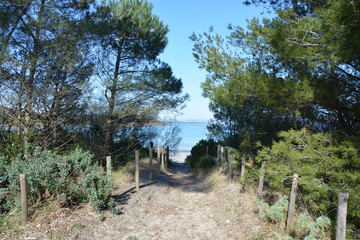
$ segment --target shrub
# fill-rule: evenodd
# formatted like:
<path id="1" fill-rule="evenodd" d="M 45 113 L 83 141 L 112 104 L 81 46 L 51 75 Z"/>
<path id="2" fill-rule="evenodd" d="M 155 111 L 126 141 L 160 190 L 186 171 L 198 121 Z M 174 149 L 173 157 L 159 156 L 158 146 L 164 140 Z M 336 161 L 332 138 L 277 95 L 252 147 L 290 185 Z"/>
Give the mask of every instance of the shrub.
<path id="1" fill-rule="evenodd" d="M 259 207 L 259 214 L 261 218 L 268 220 L 272 222 L 279 222 L 284 220 L 285 219 L 285 215 L 288 207 L 288 197 L 285 195 L 283 195 L 271 206 L 267 203 L 260 200 L 256 200 Z"/>
<path id="2" fill-rule="evenodd" d="M 105 209 L 111 207 L 112 179 L 106 176 L 102 168 L 92 162 L 92 155 L 79 149 L 76 149 L 68 154 L 63 156 L 58 155 L 48 150 L 42 151 L 37 147 L 27 161 L 16 159 L 4 168 L 0 157 L 0 170 L 3 174 L 0 180 L 0 186 L 6 188 L 7 194 L 0 198 L 0 200 L 3 204 L 0 210 L 4 212 L 8 211 L 12 208 L 16 207 L 19 193 L 19 174 L 23 173 L 27 175 L 28 196 L 30 204 L 53 198 L 61 200 L 62 204 L 67 206 L 84 202 L 88 202 L 97 210 Z"/>
<path id="3" fill-rule="evenodd" d="M 192 157 L 188 158 L 187 157 L 188 164 L 189 162 L 189 167 L 193 170 L 198 170 L 203 169 L 201 170 L 211 169 L 214 165 L 215 167 L 216 162 L 214 158 L 215 157 L 207 156 L 201 156 L 197 158 Z"/>
<path id="4" fill-rule="evenodd" d="M 358 196 L 358 188 L 360 181 L 360 158 L 357 147 L 353 141 L 337 141 L 333 135 L 325 133 L 313 133 L 303 128 L 301 131 L 294 131 L 282 132 L 278 135 L 282 140 L 278 142 L 274 142 L 271 148 L 265 148 L 258 153 L 257 161 L 266 160 L 266 176 L 269 181 L 269 186 L 277 191 L 289 192 L 293 173 L 299 174 L 299 186 L 298 190 L 305 206 L 315 214 L 321 215 L 322 212 L 330 212 L 329 217 L 335 218 L 338 195 L 338 191 L 344 191 L 349 193 L 348 213 L 348 221 L 358 227 L 360 216 L 360 200 L 355 196 Z"/>
<path id="5" fill-rule="evenodd" d="M 3 161 L 10 162 L 15 159 L 17 155 L 21 155 L 24 151 L 24 147 L 23 140 L 18 134 L 12 132 L 8 132 L 0 129 L 0 156 L 4 157 Z"/>
<path id="6" fill-rule="evenodd" d="M 325 236 L 325 230 L 326 230 L 330 227 L 331 223 L 330 219 L 329 218 L 325 216 L 321 216 L 316 219 L 316 221 L 315 221 L 311 218 L 309 214 L 305 213 L 303 213 L 299 215 L 299 217 L 297 223 L 302 230 L 305 231 L 305 235 L 307 235 L 304 239 L 310 240 L 311 239 L 323 239 Z"/>
<path id="7" fill-rule="evenodd" d="M 214 140 L 210 139 L 211 140 L 200 140 L 191 150 L 191 155 L 186 158 L 186 162 L 188 163 L 190 168 L 193 170 L 204 170 L 212 168 L 216 164 L 217 144 Z M 206 156 L 206 148 L 209 147 L 209 154 L 210 155 Z"/>

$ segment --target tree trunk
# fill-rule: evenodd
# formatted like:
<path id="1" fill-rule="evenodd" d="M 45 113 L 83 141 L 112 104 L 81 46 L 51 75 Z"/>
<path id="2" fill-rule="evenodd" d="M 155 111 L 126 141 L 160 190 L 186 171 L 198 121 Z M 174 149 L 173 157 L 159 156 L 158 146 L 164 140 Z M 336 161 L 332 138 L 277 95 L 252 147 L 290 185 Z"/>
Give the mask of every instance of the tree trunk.
<path id="1" fill-rule="evenodd" d="M 24 125 L 24 140 L 25 150 L 24 157 L 27 158 L 29 154 L 28 150 L 30 146 L 30 136 L 32 133 L 33 128 L 32 115 L 32 109 L 34 94 L 34 88 L 35 76 L 37 68 L 39 51 L 40 26 L 37 26 L 35 30 L 35 35 L 32 35 L 34 44 L 31 58 L 30 63 L 30 67 L 29 71 L 30 71 L 28 79 L 24 82 L 25 90 L 25 102 Z M 40 9 L 38 15 L 38 21 L 39 25 L 42 25 L 43 14 L 45 6 L 45 0 L 41 1 Z"/>
<path id="2" fill-rule="evenodd" d="M 107 86 L 108 90 L 110 91 L 110 95 L 109 97 L 105 96 L 107 100 L 108 104 L 108 110 L 106 124 L 105 146 L 106 155 L 111 155 L 111 147 L 113 143 L 113 139 L 116 131 L 114 123 L 115 123 L 116 119 L 115 109 L 116 103 L 116 99 L 118 83 L 118 79 L 120 70 L 120 66 L 122 50 L 122 43 L 120 43 L 118 47 L 117 57 L 116 60 L 114 72 L 113 79 L 111 83 L 111 86 Z"/>

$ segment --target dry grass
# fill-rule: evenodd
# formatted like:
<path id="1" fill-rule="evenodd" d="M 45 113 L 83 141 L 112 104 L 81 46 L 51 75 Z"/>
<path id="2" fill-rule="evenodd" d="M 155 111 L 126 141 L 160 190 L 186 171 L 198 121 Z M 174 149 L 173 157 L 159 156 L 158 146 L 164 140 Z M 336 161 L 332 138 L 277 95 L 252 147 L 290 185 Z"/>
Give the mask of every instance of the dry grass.
<path id="1" fill-rule="evenodd" d="M 141 239 L 260 239 L 282 239 L 285 235 L 278 225 L 271 224 L 261 220 L 256 212 L 255 200 L 256 196 L 254 189 L 249 188 L 246 192 L 240 194 L 240 186 L 235 181 L 231 181 L 217 170 L 210 173 L 200 173 L 195 176 L 188 172 L 171 170 L 173 174 L 162 174 L 156 179 L 156 183 L 145 186 L 138 191 L 128 191 L 134 187 L 133 181 L 134 163 L 128 163 L 127 165 L 112 173 L 115 180 L 117 189 L 115 194 L 122 197 L 123 203 L 118 203 L 123 215 L 113 215 L 107 212 L 99 213 L 92 210 L 89 206 L 85 205 L 74 211 L 62 210 L 54 206 L 45 206 L 36 213 L 30 223 L 6 235 L 0 234 L 0 238 L 9 239 L 23 239 L 30 237 L 37 239 L 104 239 Z M 148 159 L 141 159 L 141 167 L 143 174 L 147 174 Z M 103 221 L 99 221 L 99 216 L 105 217 Z"/>

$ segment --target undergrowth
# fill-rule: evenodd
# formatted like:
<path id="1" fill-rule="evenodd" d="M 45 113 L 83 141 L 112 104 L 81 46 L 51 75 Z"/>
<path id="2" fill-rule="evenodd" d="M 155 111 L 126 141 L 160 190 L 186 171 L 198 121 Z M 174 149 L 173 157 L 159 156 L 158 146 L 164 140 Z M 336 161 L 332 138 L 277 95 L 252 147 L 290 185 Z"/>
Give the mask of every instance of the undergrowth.
<path id="1" fill-rule="evenodd" d="M 0 179 L 0 184 L 2 191 L 7 193 L 0 195 L 0 213 L 7 214 L 5 213 L 19 209 L 19 197 L 20 191 L 19 176 L 20 172 L 26 174 L 27 178 L 28 201 L 30 205 L 35 205 L 53 199 L 59 200 L 61 206 L 69 207 L 85 202 L 87 202 L 97 210 L 110 209 L 113 203 L 111 197 L 113 179 L 105 175 L 103 168 L 92 162 L 92 155 L 79 149 L 77 149 L 65 155 L 59 155 L 48 150 L 44 151 L 38 148 L 25 160 L 18 158 L 6 165 L 5 158 L 0 158 L 0 171 L 2 175 Z"/>
<path id="2" fill-rule="evenodd" d="M 286 214 L 285 216 L 288 206 L 289 202 L 288 201 L 288 197 L 285 195 L 283 195 L 271 206 L 267 203 L 257 199 L 256 201 L 257 205 L 259 208 L 259 214 L 262 219 L 272 222 L 277 222 L 284 221 Z"/>

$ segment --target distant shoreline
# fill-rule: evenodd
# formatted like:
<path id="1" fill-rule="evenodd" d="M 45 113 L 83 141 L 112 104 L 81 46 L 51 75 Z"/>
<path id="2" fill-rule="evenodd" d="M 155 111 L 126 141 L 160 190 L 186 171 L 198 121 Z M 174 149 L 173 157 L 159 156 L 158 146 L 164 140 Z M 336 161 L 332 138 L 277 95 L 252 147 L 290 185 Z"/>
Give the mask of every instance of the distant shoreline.
<path id="1" fill-rule="evenodd" d="M 201 124 L 204 125 L 205 124 L 209 124 L 205 122 L 171 122 L 169 123 L 182 124 L 195 124 L 193 125 L 197 124 Z"/>
<path id="2" fill-rule="evenodd" d="M 180 122 L 157 122 L 146 124 L 149 126 L 167 126 L 173 124 L 181 124 L 198 125 L 208 125 L 208 123 L 206 122 L 182 122 L 178 121 Z"/>

